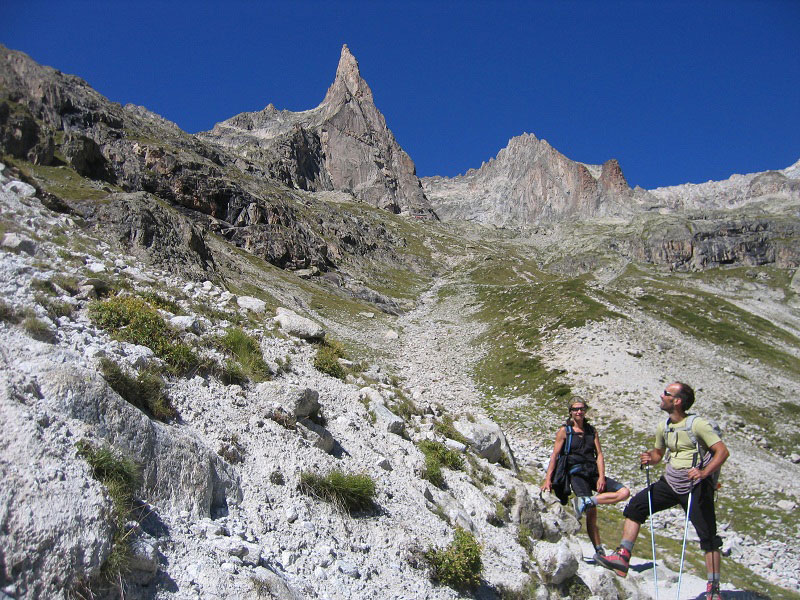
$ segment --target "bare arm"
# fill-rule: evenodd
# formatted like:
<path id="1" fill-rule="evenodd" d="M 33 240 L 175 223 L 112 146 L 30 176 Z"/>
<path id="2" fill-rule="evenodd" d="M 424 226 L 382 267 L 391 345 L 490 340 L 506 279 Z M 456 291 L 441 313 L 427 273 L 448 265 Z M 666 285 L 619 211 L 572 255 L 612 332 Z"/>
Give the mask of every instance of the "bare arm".
<path id="1" fill-rule="evenodd" d="M 707 466 L 701 469 L 695 468 L 690 469 L 687 474 L 691 480 L 703 479 L 711 475 L 720 468 L 729 456 L 729 452 L 724 442 L 720 441 L 711 446 L 709 450 L 713 455 L 711 460 Z"/>
<path id="2" fill-rule="evenodd" d="M 597 458 L 596 460 L 598 471 L 597 490 L 598 494 L 604 492 L 606 483 L 605 478 L 605 471 L 604 456 L 602 452 L 599 435 L 595 429 L 595 436 L 594 441 Z"/>
<path id="3" fill-rule="evenodd" d="M 561 451 L 566 440 L 566 435 L 565 428 L 561 427 L 558 431 L 555 440 L 553 452 L 551 454 L 545 480 L 541 488 L 544 491 L 550 491 L 552 487 L 552 478 L 557 458 Z"/>

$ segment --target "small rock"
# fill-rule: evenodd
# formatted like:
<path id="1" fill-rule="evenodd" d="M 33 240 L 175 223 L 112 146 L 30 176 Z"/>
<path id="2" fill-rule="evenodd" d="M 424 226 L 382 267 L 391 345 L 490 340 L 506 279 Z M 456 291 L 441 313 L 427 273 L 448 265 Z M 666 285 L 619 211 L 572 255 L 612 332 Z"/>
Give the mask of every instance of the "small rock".
<path id="1" fill-rule="evenodd" d="M 35 255 L 37 248 L 37 244 L 31 239 L 16 233 L 7 233 L 3 238 L 1 245 L 4 248 L 13 252 L 23 252 L 31 256 Z"/>

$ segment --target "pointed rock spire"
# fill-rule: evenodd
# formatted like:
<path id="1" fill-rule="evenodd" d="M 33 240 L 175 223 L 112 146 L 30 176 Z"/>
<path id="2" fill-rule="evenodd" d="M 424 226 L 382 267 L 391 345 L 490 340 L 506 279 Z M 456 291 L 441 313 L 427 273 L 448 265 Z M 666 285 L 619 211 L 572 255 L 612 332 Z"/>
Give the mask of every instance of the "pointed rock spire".
<path id="1" fill-rule="evenodd" d="M 347 94 L 361 101 L 373 102 L 372 92 L 368 85 L 361 76 L 357 60 L 352 54 L 345 43 L 342 48 L 340 57 L 334 82 L 327 91 L 323 104 L 329 104 L 346 100 Z"/>

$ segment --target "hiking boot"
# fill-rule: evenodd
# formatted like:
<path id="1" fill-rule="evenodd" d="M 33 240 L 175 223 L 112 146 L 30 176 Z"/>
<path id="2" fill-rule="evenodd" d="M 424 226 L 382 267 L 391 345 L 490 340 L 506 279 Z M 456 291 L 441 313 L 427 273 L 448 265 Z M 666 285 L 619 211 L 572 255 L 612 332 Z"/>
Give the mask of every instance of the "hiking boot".
<path id="1" fill-rule="evenodd" d="M 707 587 L 706 591 L 705 600 L 721 600 L 721 596 L 719 582 L 707 582 Z"/>
<path id="2" fill-rule="evenodd" d="M 631 554 L 628 550 L 622 547 L 618 547 L 617 550 L 609 555 L 602 555 L 597 552 L 594 556 L 595 561 L 600 565 L 615 572 L 615 573 L 621 577 L 626 577 L 628 571 Z"/>
<path id="3" fill-rule="evenodd" d="M 573 497 L 572 503 L 575 513 L 576 519 L 580 521 L 584 512 L 595 505 L 594 504 L 590 497 Z"/>

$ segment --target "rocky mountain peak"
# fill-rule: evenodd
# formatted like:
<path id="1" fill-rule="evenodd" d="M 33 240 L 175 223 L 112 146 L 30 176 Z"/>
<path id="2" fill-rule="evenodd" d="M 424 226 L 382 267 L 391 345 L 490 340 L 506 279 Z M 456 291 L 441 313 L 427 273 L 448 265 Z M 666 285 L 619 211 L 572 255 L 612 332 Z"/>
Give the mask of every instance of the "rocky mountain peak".
<path id="1" fill-rule="evenodd" d="M 341 54 L 334 81 L 327 92 L 322 104 L 337 104 L 347 100 L 348 95 L 362 102 L 373 102 L 372 92 L 367 83 L 361 76 L 358 63 L 346 44 L 343 44 Z"/>

